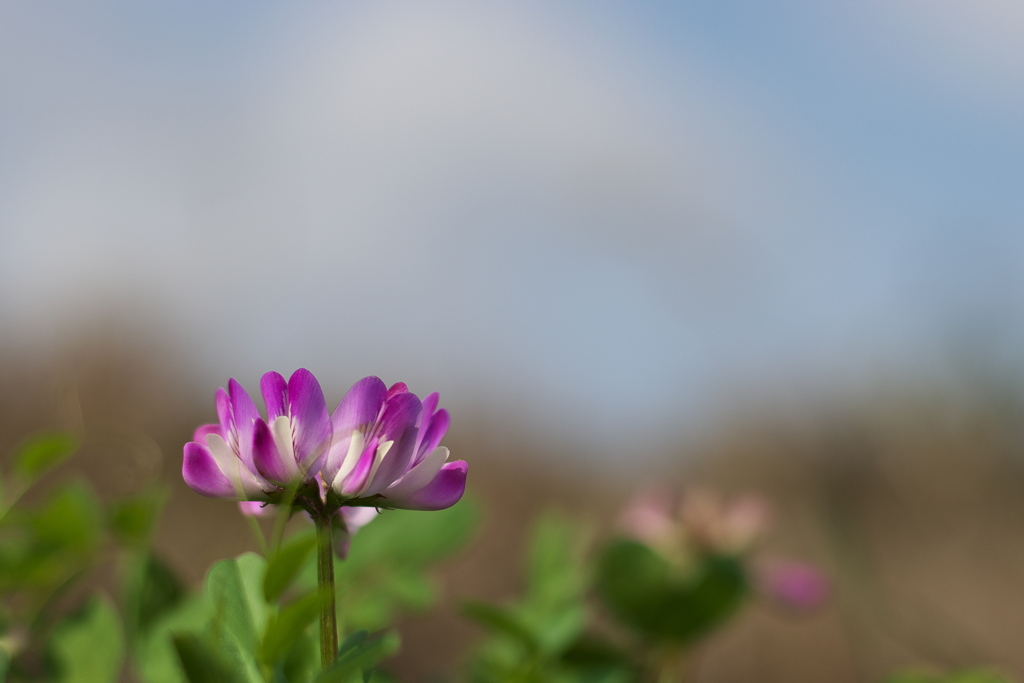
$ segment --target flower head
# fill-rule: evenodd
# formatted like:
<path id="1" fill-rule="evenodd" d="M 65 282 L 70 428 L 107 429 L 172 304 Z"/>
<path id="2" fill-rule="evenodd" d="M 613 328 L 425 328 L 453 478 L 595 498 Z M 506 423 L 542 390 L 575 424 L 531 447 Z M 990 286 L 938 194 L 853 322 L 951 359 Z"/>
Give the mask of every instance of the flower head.
<path id="1" fill-rule="evenodd" d="M 233 379 L 229 380 L 227 390 L 219 389 L 215 398 L 219 423 L 203 425 L 195 431 L 194 440 L 185 445 L 182 473 L 186 483 L 200 494 L 215 498 L 275 502 L 282 491 L 290 486 L 309 482 L 314 477 L 330 445 L 332 433 L 325 400 L 318 382 L 308 370 L 299 369 L 286 381 L 276 372 L 267 373 L 260 383 L 269 418 L 264 420 L 246 390 Z"/>
<path id="2" fill-rule="evenodd" d="M 464 492 L 467 464 L 463 461 L 448 462 L 449 450 L 439 445 L 450 423 L 447 410 L 437 408 L 438 394 L 434 392 L 421 401 L 401 382 L 387 388 L 379 378 L 367 377 L 354 385 L 342 400 L 332 416 L 334 438 L 322 471 L 325 481 L 334 495 L 346 505 L 363 505 L 422 510 L 437 510 L 449 507 L 459 500 Z"/>
<path id="3" fill-rule="evenodd" d="M 259 383 L 268 414 L 264 420 L 246 390 L 233 379 L 215 396 L 219 423 L 200 426 L 184 449 L 183 478 L 192 489 L 208 497 L 265 503 L 281 503 L 285 491 L 295 489 L 295 504 L 315 515 L 335 514 L 342 507 L 367 507 L 437 510 L 453 506 L 464 494 L 467 465 L 464 461 L 447 462 L 449 449 L 438 446 L 450 423 L 447 411 L 437 408 L 438 394 L 433 393 L 421 401 L 401 382 L 388 389 L 378 377 L 367 377 L 355 384 L 330 416 L 320 385 L 310 371 L 300 368 L 287 381 L 277 372 L 267 372 Z"/>
<path id="4" fill-rule="evenodd" d="M 830 592 L 829 581 L 823 572 L 813 564 L 784 560 L 767 560 L 751 557 L 756 541 L 766 527 L 770 513 L 767 502 L 757 496 L 749 494 L 727 500 L 714 491 L 695 489 L 681 495 L 669 489 L 661 488 L 647 491 L 631 500 L 619 518 L 619 527 L 630 537 L 645 544 L 682 570 L 693 570 L 709 557 L 731 556 L 741 562 L 745 572 L 760 595 L 775 604 L 793 612 L 813 611 L 826 603 Z"/>
<path id="5" fill-rule="evenodd" d="M 748 551 L 762 531 L 769 515 L 768 505 L 758 496 L 746 495 L 728 501 L 716 492 L 698 488 L 681 495 L 665 489 L 655 489 L 638 496 L 630 502 L 620 519 L 620 526 L 630 535 L 662 551 L 667 555 L 684 556 L 702 552 L 711 552 L 730 555 L 741 555 Z"/>

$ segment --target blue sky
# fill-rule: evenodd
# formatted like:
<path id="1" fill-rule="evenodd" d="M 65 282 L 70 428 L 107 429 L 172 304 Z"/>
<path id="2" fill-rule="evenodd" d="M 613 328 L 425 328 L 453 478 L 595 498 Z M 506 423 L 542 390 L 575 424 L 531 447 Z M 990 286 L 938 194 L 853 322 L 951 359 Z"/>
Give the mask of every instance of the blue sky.
<path id="1" fill-rule="evenodd" d="M 1024 251 L 1024 49 L 1017 45 L 1024 13 L 1006 1 L 792 2 L 487 3 L 163 3 L 131 8 L 119 3 L 5 4 L 0 12 L 0 323 L 10 341 L 54 337 L 111 312 L 166 331 L 194 353 L 197 376 L 214 388 L 232 375 L 251 382 L 264 370 L 307 366 L 337 388 L 366 373 L 406 380 L 421 393 L 437 388 L 453 403 L 599 443 L 623 443 L 760 401 L 800 403 L 868 387 L 874 382 L 937 373 L 966 338 L 982 352 L 1020 347 Z"/>

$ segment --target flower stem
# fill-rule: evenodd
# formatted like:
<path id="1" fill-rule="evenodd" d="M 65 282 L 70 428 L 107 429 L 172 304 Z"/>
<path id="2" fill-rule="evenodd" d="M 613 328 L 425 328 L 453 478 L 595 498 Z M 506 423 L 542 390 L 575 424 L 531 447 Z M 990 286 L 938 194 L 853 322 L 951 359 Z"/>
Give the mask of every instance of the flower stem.
<path id="1" fill-rule="evenodd" d="M 243 514 L 249 526 L 261 554 L 265 557 L 269 557 L 269 547 L 264 533 L 258 521 L 255 516 Z"/>
<path id="2" fill-rule="evenodd" d="M 271 546 L 270 547 L 271 552 L 275 553 L 280 549 L 284 534 L 284 529 L 293 512 L 293 504 L 297 495 L 301 482 L 295 482 L 286 489 L 283 499 L 278 503 L 278 514 L 275 521 L 270 539 Z"/>
<path id="3" fill-rule="evenodd" d="M 334 569 L 334 558 L 332 536 L 332 515 L 325 515 L 325 518 L 317 518 L 316 523 L 318 554 L 318 584 L 322 599 L 320 627 L 320 644 L 322 665 L 326 671 L 334 661 L 338 648 Z"/>

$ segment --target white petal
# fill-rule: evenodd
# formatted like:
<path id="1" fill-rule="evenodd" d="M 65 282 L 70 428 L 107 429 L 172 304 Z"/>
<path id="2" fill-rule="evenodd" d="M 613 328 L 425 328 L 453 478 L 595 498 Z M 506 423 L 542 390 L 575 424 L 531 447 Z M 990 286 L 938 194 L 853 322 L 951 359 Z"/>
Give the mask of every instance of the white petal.
<path id="1" fill-rule="evenodd" d="M 367 491 L 373 482 L 377 471 L 381 464 L 395 442 L 390 440 L 379 444 L 376 451 L 373 464 L 365 485 L 358 495 L 361 496 Z"/>
<path id="2" fill-rule="evenodd" d="M 222 437 L 216 434 L 207 434 L 206 439 L 207 446 L 220 470 L 233 485 L 240 496 L 255 496 L 263 493 L 265 483 L 246 468 L 242 462 Z"/>
<path id="3" fill-rule="evenodd" d="M 339 491 L 341 490 L 341 484 L 344 479 L 355 467 L 362 453 L 365 443 L 365 438 L 361 430 L 353 430 L 348 450 L 342 462 L 339 470 L 332 483 L 332 487 Z"/>
<path id="4" fill-rule="evenodd" d="M 285 415 L 281 415 L 274 419 L 271 429 L 278 452 L 281 459 L 288 471 L 290 481 L 296 479 L 304 474 L 299 469 L 295 456 L 291 425 L 289 418 Z"/>

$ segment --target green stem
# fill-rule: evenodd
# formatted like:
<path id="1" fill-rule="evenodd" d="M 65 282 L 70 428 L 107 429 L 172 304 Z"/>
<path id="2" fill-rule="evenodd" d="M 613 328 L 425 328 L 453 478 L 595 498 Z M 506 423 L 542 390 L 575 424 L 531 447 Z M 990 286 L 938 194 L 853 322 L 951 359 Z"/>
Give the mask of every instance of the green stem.
<path id="1" fill-rule="evenodd" d="M 279 550 L 283 539 L 285 525 L 290 518 L 293 511 L 292 507 L 298 492 L 301 482 L 296 482 L 288 487 L 285 492 L 283 499 L 278 502 L 278 514 L 275 521 L 270 540 L 271 546 L 271 551 L 275 553 Z"/>
<path id="2" fill-rule="evenodd" d="M 269 559 L 269 549 L 267 541 L 259 522 L 254 515 L 244 515 L 249 526 L 261 554 Z"/>
<path id="3" fill-rule="evenodd" d="M 323 600 L 321 609 L 320 638 L 321 659 L 324 670 L 327 670 L 334 661 L 338 650 L 338 642 L 334 572 L 334 557 L 332 537 L 332 515 L 326 515 L 326 518 L 316 519 L 318 554 L 318 585 Z"/>

